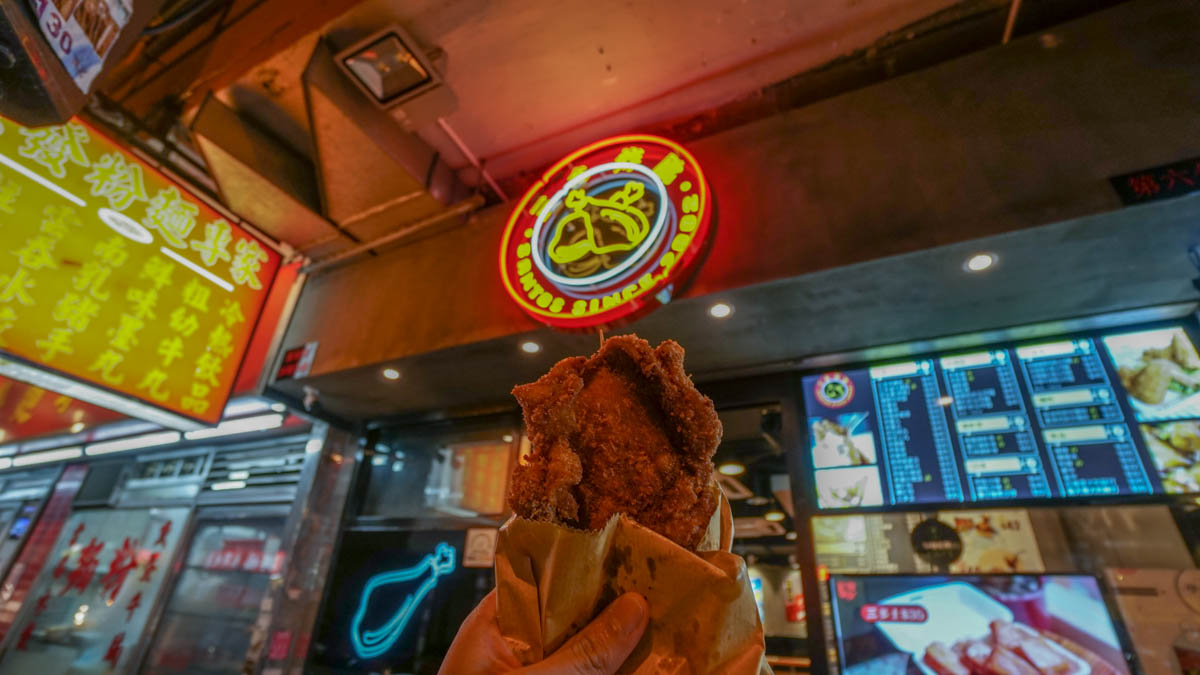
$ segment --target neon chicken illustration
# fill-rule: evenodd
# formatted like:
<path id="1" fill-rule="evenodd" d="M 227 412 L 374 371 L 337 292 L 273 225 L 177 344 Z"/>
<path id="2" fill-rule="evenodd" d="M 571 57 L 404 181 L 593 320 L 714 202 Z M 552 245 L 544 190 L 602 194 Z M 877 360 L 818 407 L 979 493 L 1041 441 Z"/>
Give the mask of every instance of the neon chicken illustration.
<path id="1" fill-rule="evenodd" d="M 592 269 L 610 255 L 631 251 L 644 241 L 651 229 L 650 220 L 639 204 L 645 196 L 645 186 L 639 181 L 630 180 L 618 189 L 607 193 L 589 195 L 583 188 L 571 190 L 562 202 L 568 211 L 558 221 L 546 251 L 550 260 L 562 266 L 582 264 Z M 594 262 L 587 259 L 594 256 Z"/>
<path id="2" fill-rule="evenodd" d="M 439 578 L 450 573 L 455 569 L 456 549 L 449 544 L 439 543 L 433 552 L 411 567 L 385 572 L 372 576 L 364 586 L 357 609 L 352 620 L 350 631 L 353 648 L 360 658 L 367 659 L 375 658 L 387 652 L 398 640 L 417 609 L 425 598 L 435 587 Z M 382 588 L 392 592 L 400 585 L 413 589 L 384 623 L 374 628 L 367 628 L 363 625 L 372 599 Z"/>

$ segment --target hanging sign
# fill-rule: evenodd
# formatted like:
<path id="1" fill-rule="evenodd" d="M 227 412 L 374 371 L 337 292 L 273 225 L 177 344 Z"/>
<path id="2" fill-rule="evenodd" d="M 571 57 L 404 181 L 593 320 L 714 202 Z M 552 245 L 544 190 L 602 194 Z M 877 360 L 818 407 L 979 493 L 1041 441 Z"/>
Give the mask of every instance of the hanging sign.
<path id="1" fill-rule="evenodd" d="M 230 392 L 245 349 L 280 262 L 280 256 L 250 234 L 81 121 L 33 130 L 0 120 L 0 241 L 7 252 L 0 260 L 0 373 L 121 412 L 180 429 L 217 422 Z"/>
<path id="2" fill-rule="evenodd" d="M 530 316 L 553 327 L 570 330 L 584 330 L 616 326 L 669 301 L 677 286 L 694 267 L 703 250 L 710 230 L 711 196 L 699 164 L 685 149 L 668 140 L 646 134 L 614 137 L 582 148 L 555 163 L 525 194 L 511 214 L 503 235 L 500 254 L 500 272 L 508 293 Z"/>

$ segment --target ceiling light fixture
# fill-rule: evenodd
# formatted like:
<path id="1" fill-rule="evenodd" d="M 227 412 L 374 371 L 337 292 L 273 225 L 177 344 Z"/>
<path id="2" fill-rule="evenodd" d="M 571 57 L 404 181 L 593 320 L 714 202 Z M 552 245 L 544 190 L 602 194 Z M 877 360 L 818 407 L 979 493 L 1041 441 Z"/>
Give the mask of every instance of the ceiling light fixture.
<path id="1" fill-rule="evenodd" d="M 744 474 L 747 468 L 741 462 L 732 461 L 723 463 L 718 466 L 718 470 L 721 474 L 729 476 L 736 476 Z"/>
<path id="2" fill-rule="evenodd" d="M 164 431 L 87 445 L 84 449 L 86 456 L 93 456 L 174 443 L 180 440 L 181 434 L 176 431 Z"/>
<path id="3" fill-rule="evenodd" d="M 284 416 L 280 414 L 269 414 L 221 422 L 217 427 L 186 432 L 183 436 L 188 440 L 198 440 L 216 437 L 273 429 L 282 426 Z"/>
<path id="4" fill-rule="evenodd" d="M 381 371 L 382 375 L 385 379 L 392 380 L 396 380 L 400 378 L 400 372 L 396 369 L 388 367 L 390 368 L 385 368 Z"/>
<path id="5" fill-rule="evenodd" d="M 220 491 L 246 488 L 246 482 L 240 480 L 238 481 L 226 481 L 213 483 L 210 488 L 215 491 Z"/>
<path id="6" fill-rule="evenodd" d="M 997 260 L 997 255 L 987 252 L 981 252 L 972 255 L 964 262 L 964 268 L 967 272 L 974 273 L 982 272 L 994 266 Z"/>
<path id="7" fill-rule="evenodd" d="M 797 532 L 791 531 L 786 533 L 785 538 L 789 541 L 795 541 L 798 537 Z"/>
<path id="8" fill-rule="evenodd" d="M 713 318 L 723 319 L 732 315 L 733 311 L 732 305 L 724 302 L 719 302 L 714 304 L 709 308 L 708 312 Z"/>
<path id="9" fill-rule="evenodd" d="M 756 495 L 747 499 L 746 503 L 751 506 L 761 506 L 765 505 L 769 503 L 769 499 L 760 495 Z"/>
<path id="10" fill-rule="evenodd" d="M 12 459 L 12 466 L 25 466 L 78 458 L 82 456 L 82 448 L 78 446 L 75 446 L 46 451 L 31 453 L 17 456 Z"/>
<path id="11" fill-rule="evenodd" d="M 438 87 L 441 80 L 428 56 L 416 47 L 416 42 L 398 26 L 390 26 L 363 39 L 336 55 L 338 65 L 372 101 L 383 107 L 389 107 L 401 103 Z"/>
<path id="12" fill-rule="evenodd" d="M 764 514 L 764 519 L 771 522 L 779 522 L 784 520 L 786 516 L 781 510 L 774 509 Z"/>
<path id="13" fill-rule="evenodd" d="M 541 351 L 541 346 L 539 343 L 532 341 L 526 341 L 521 344 L 521 349 L 525 352 L 531 354 L 535 354 Z"/>
<path id="14" fill-rule="evenodd" d="M 76 422 L 69 426 L 69 433 L 78 433 L 85 428 L 85 424 L 81 422 Z"/>

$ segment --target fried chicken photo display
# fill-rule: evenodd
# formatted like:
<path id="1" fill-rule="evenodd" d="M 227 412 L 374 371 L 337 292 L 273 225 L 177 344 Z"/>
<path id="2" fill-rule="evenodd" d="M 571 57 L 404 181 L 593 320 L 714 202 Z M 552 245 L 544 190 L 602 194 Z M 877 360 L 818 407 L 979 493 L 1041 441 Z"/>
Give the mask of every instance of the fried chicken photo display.
<path id="1" fill-rule="evenodd" d="M 522 663 L 534 663 L 549 654 L 620 595 L 631 590 L 646 597 L 651 619 L 645 634 L 619 673 L 688 673 L 768 674 L 761 624 L 743 559 L 732 553 L 732 516 L 714 478 L 713 457 L 723 432 L 712 401 L 699 392 L 684 369 L 684 349 L 669 339 L 655 348 L 635 335 L 609 338 L 593 356 L 563 359 L 535 382 L 515 386 L 513 393 L 523 410 L 530 451 L 513 471 L 509 500 L 514 516 L 501 528 L 496 551 L 497 622 L 504 639 Z"/>

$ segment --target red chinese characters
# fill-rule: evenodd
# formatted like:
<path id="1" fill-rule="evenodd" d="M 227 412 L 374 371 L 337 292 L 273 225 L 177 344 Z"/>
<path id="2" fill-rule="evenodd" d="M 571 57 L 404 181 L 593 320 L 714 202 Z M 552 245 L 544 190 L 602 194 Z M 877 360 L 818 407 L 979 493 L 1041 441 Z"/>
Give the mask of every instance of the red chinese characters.
<path id="1" fill-rule="evenodd" d="M 883 622 L 908 623 L 925 623 L 928 619 L 928 612 L 924 607 L 913 605 L 888 605 L 866 604 L 860 608 L 860 617 L 868 623 Z"/>
<path id="2" fill-rule="evenodd" d="M 104 546 L 104 542 L 98 542 L 94 536 L 86 547 L 82 549 L 77 567 L 67 574 L 67 583 L 60 593 L 60 597 L 73 588 L 81 592 L 85 591 L 93 579 L 99 564 L 99 555 Z"/>
<path id="3" fill-rule="evenodd" d="M 141 605 L 142 592 L 140 591 L 134 595 L 126 606 L 127 616 L 127 624 L 132 618 L 133 614 Z"/>
<path id="4" fill-rule="evenodd" d="M 168 520 L 160 529 L 158 537 L 154 543 L 155 548 L 161 546 L 165 548 L 166 546 L 166 539 L 172 528 L 172 521 Z"/>
<path id="5" fill-rule="evenodd" d="M 126 536 L 120 549 L 116 551 L 107 572 L 102 578 L 100 583 L 104 593 L 108 595 L 108 604 L 114 603 L 129 572 L 138 567 L 135 558 L 135 550 L 130 539 Z"/>
<path id="6" fill-rule="evenodd" d="M 20 634 L 16 645 L 16 649 L 24 651 L 28 650 L 28 642 L 35 628 L 35 624 L 31 622 L 24 628 Z"/>
<path id="7" fill-rule="evenodd" d="M 108 663 L 112 668 L 116 668 L 120 660 L 123 647 L 124 631 L 114 636 L 107 649 L 103 660 Z"/>
<path id="8" fill-rule="evenodd" d="M 142 582 L 149 582 L 153 573 L 157 570 L 157 562 L 161 553 L 155 552 L 149 556 L 139 580 Z"/>
<path id="9" fill-rule="evenodd" d="M 83 523 L 79 523 L 74 530 L 71 538 L 68 543 L 68 547 L 73 546 L 77 543 L 79 537 L 86 527 Z"/>

